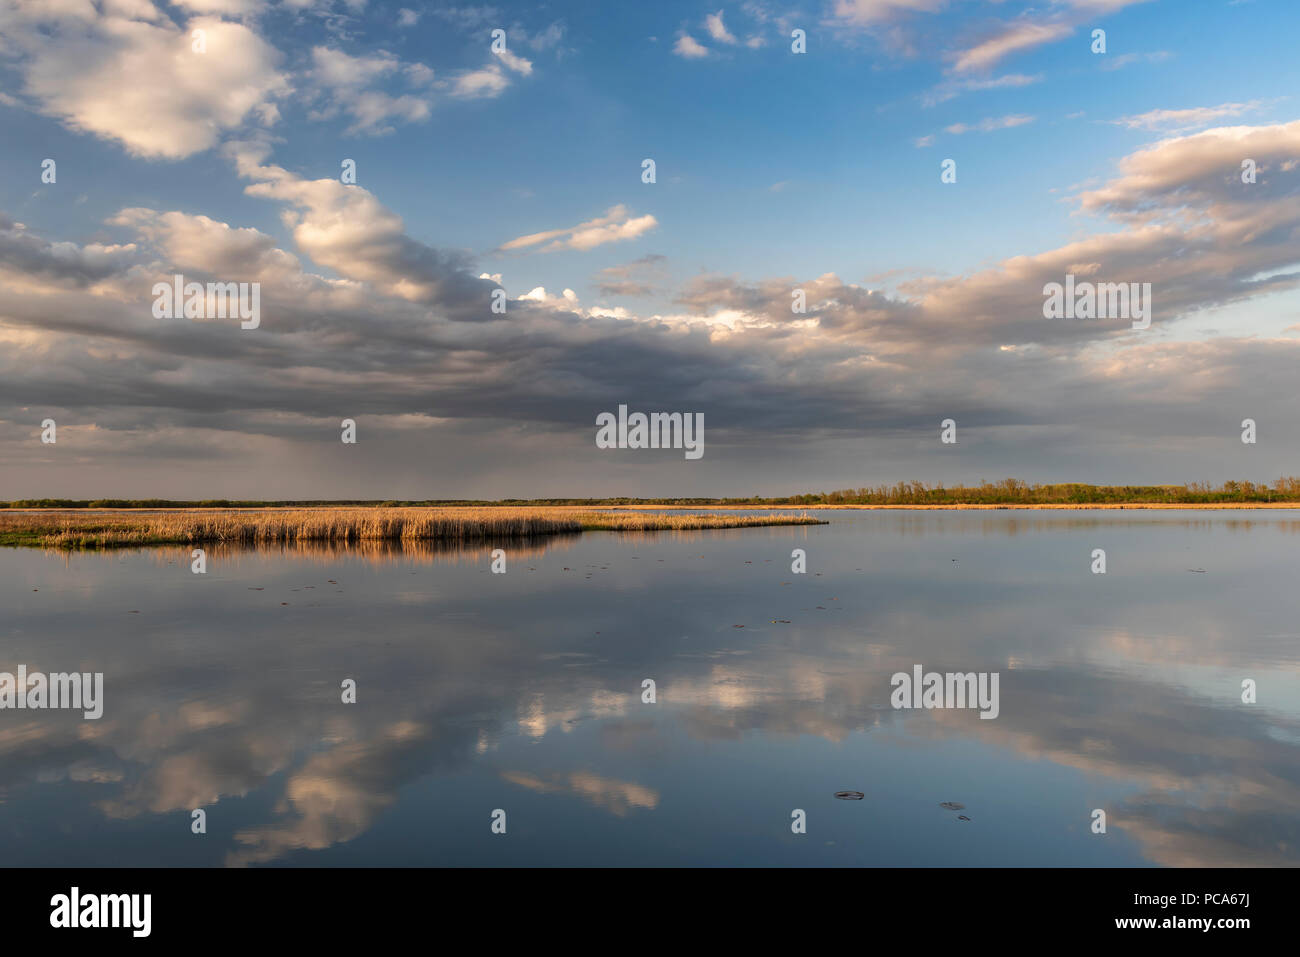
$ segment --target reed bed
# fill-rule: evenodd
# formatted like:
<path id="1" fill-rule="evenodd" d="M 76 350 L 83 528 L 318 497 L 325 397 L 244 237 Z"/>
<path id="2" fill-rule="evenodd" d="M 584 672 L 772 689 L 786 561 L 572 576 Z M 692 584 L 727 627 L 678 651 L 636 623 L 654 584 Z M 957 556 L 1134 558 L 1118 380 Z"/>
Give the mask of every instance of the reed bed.
<path id="1" fill-rule="evenodd" d="M 131 511 L 0 512 L 0 544 L 45 546 L 68 549 L 122 547 L 164 544 L 219 544 L 255 546 L 290 546 L 313 543 L 347 547 L 379 542 L 403 543 L 434 542 L 463 546 L 602 530 L 629 531 L 704 529 L 824 523 L 805 515 L 684 514 L 612 512 L 559 508 L 329 508 L 313 509 Z"/>

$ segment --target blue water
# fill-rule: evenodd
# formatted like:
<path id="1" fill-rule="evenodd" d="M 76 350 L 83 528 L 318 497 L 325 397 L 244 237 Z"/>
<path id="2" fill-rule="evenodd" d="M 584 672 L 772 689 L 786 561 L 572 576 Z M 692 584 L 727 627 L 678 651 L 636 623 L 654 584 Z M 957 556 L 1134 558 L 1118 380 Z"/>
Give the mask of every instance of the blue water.
<path id="1" fill-rule="evenodd" d="M 356 553 L 320 551 L 210 551 L 206 575 L 191 574 L 188 548 L 95 554 L 0 548 L 0 670 L 104 672 L 104 716 L 96 722 L 69 711 L 0 710 L 0 859 L 7 865 L 1289 865 L 1300 864 L 1300 631 L 1296 613 L 1297 530 L 1288 512 L 829 511 L 829 526 L 629 535 L 601 532 L 507 548 L 507 573 L 491 574 L 489 551 Z M 927 671 L 999 674 L 999 716 L 989 721 L 973 709 L 893 709 L 890 678 L 919 664 Z M 1094 548 L 1106 550 L 1107 574 L 1092 574 Z M 794 548 L 807 552 L 807 573 L 790 571 Z M 206 834 L 191 833 L 192 810 L 206 811 Z M 341 701 L 345 678 L 356 680 L 356 703 Z M 656 682 L 656 703 L 642 703 L 645 678 Z M 1106 812 L 1106 833 L 1093 833 L 1093 810 Z M 861 802 L 834 799 L 844 788 L 865 792 Z M 791 831 L 796 808 L 807 818 L 804 834 Z M 1245 679 L 1255 682 L 1256 702 L 1242 702 Z M 505 813 L 505 834 L 492 833 L 495 810 Z"/>

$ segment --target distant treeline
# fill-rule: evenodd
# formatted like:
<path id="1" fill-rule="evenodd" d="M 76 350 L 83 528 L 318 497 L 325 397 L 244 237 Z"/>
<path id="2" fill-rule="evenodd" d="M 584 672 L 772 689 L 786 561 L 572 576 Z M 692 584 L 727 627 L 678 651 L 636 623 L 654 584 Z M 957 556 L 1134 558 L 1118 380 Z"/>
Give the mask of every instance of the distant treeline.
<path id="1" fill-rule="evenodd" d="M 1014 504 L 1029 505 L 1269 503 L 1300 502 L 1300 477 L 1283 477 L 1269 484 L 1233 480 L 1216 487 L 1209 483 L 1192 483 L 1184 485 L 1126 486 L 1092 485 L 1077 483 L 1032 485 L 1020 480 L 1009 478 L 996 483 L 982 482 L 977 486 L 931 486 L 918 482 L 799 495 L 784 500 L 765 500 L 774 503 L 801 505 L 956 505 Z"/>
<path id="2" fill-rule="evenodd" d="M 1075 483 L 1035 485 L 1009 478 L 996 483 L 982 482 L 977 486 L 931 486 L 918 482 L 779 497 L 575 498 L 473 500 L 304 500 L 282 501 L 125 499 L 72 500 L 68 499 L 32 499 L 0 503 L 0 508 L 111 509 L 319 507 L 324 506 L 442 507 L 451 506 L 613 506 L 664 505 L 691 508 L 718 506 L 817 505 L 996 505 L 1288 503 L 1300 501 L 1300 477 L 1284 477 L 1269 484 L 1230 480 L 1217 487 L 1207 483 L 1147 486 L 1104 486 Z"/>

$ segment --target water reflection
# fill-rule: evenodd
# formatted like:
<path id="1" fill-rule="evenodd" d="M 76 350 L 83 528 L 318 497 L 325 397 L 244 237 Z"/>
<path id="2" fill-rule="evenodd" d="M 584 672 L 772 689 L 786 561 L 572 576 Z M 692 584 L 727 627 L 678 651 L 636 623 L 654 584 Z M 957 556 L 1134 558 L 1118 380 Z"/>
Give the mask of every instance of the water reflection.
<path id="1" fill-rule="evenodd" d="M 209 550 L 208 575 L 190 575 L 188 549 L 82 554 L 0 549 L 0 669 L 104 671 L 106 715 L 91 723 L 62 712 L 0 711 L 0 832 L 9 864 L 552 864 L 601 863 L 1290 865 L 1300 864 L 1300 665 L 1289 584 L 1291 520 L 1221 520 L 1209 513 L 1107 515 L 832 512 L 832 526 L 700 532 L 597 534 L 508 548 L 509 573 L 491 574 L 488 548 Z M 893 711 L 888 677 L 917 663 L 937 670 L 1000 671 L 1002 704 L 997 721 L 966 711 Z M 936 807 L 947 799 L 967 805 L 965 831 Z M 809 809 L 810 835 L 790 835 L 789 811 Z M 1108 547 L 1109 575 L 1089 573 L 1091 548 Z M 190 810 L 208 809 L 208 834 L 190 834 Z M 1093 807 L 1107 809 L 1109 834 L 1088 832 Z M 508 836 L 491 835 L 489 813 L 508 810 Z M 790 573 L 792 548 L 808 551 L 808 575 Z M 867 792 L 863 802 L 834 802 L 833 792 L 848 787 Z M 1258 682 L 1258 704 L 1241 703 L 1243 678 Z M 342 679 L 356 679 L 357 704 L 340 702 Z M 643 679 L 656 681 L 657 704 L 642 703 Z"/>

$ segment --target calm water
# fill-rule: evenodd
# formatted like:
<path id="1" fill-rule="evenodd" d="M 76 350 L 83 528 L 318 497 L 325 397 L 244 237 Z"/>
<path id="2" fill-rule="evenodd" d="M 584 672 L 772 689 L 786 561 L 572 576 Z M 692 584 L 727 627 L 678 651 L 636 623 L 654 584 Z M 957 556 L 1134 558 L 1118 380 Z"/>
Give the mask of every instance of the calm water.
<path id="1" fill-rule="evenodd" d="M 1280 512 L 835 512 L 829 526 L 630 536 L 596 533 L 508 552 L 508 573 L 490 574 L 488 553 L 210 552 L 207 575 L 191 575 L 187 550 L 155 550 L 99 555 L 0 549 L 0 671 L 103 671 L 105 716 L 88 722 L 77 712 L 0 710 L 0 858 L 6 865 L 1300 865 L 1300 647 L 1297 575 L 1300 523 Z M 1000 716 L 982 721 L 975 710 L 893 710 L 889 676 L 919 664 L 927 670 L 1000 673 Z M 1107 575 L 1091 574 L 1093 548 L 1107 550 Z M 807 551 L 807 574 L 790 573 L 793 548 Z M 191 834 L 192 809 L 206 809 L 207 834 Z M 1107 811 L 1107 834 L 1091 833 L 1092 809 Z M 342 679 L 357 681 L 357 703 L 341 702 Z M 807 834 L 791 833 L 792 810 L 806 811 Z M 657 682 L 657 704 L 641 703 L 644 678 Z M 505 810 L 507 834 L 491 833 L 493 810 Z M 1245 678 L 1257 682 L 1257 704 L 1241 702 Z M 861 802 L 834 799 L 843 788 L 865 792 Z"/>

